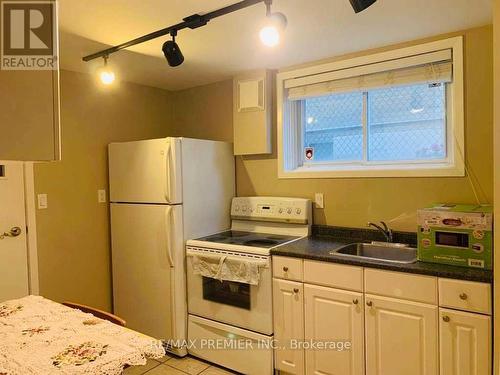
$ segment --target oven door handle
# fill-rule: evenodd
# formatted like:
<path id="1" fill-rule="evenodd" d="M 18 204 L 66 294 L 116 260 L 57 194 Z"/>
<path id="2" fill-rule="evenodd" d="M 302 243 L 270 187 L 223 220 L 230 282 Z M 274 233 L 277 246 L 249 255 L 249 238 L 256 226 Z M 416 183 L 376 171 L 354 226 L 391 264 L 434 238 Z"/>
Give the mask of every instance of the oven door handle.
<path id="1" fill-rule="evenodd" d="M 226 260 L 243 261 L 249 261 L 253 263 L 257 263 L 259 267 L 265 268 L 269 268 L 269 261 L 265 260 L 259 260 L 257 261 L 251 258 L 234 256 L 222 254 L 202 253 L 203 252 L 193 251 L 187 248 L 186 252 L 186 256 L 189 257 L 197 256 L 207 258 L 209 258 L 220 261 L 221 257 L 225 257 Z"/>

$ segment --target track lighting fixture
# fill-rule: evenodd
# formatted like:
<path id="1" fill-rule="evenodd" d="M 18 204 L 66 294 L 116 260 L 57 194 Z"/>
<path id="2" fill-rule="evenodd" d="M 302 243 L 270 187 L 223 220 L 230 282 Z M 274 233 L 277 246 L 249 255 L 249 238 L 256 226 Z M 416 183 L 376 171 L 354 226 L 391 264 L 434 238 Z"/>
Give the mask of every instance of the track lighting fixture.
<path id="1" fill-rule="evenodd" d="M 264 45 L 272 47 L 279 44 L 282 34 L 287 24 L 287 17 L 282 13 L 278 12 L 272 13 L 271 10 L 272 0 L 242 0 L 238 2 L 213 11 L 205 14 L 194 14 L 184 18 L 182 22 L 150 33 L 118 45 L 106 49 L 83 57 L 83 61 L 87 62 L 97 58 L 103 57 L 105 61 L 105 68 L 108 56 L 121 50 L 160 37 L 171 34 L 172 40 L 164 43 L 162 49 L 169 65 L 173 67 L 181 65 L 184 61 L 184 57 L 175 41 L 176 32 L 189 28 L 194 29 L 207 25 L 211 20 L 249 7 L 261 3 L 265 3 L 266 7 L 266 25 L 260 30 L 259 37 Z M 353 8 L 356 13 L 363 11 L 378 0 L 349 0 Z M 114 81 L 115 77 L 114 73 L 109 70 L 103 70 L 100 74 L 101 81 L 105 84 L 109 85 Z"/>
<path id="2" fill-rule="evenodd" d="M 108 63 L 108 55 L 104 55 L 103 58 L 104 62 L 104 66 L 103 67 L 99 69 L 99 76 L 100 80 L 104 85 L 108 85 L 112 84 L 115 80 L 115 73 L 109 68 Z"/>
<path id="3" fill-rule="evenodd" d="M 351 5 L 356 13 L 358 13 L 364 10 L 376 2 L 378 0 L 350 0 Z"/>
<path id="4" fill-rule="evenodd" d="M 184 57 L 179 47 L 175 41 L 175 38 L 177 34 L 177 30 L 173 30 L 170 34 L 172 36 L 172 40 L 166 41 L 163 45 L 162 50 L 168 62 L 169 66 L 174 67 L 181 65 L 184 61 Z"/>
<path id="5" fill-rule="evenodd" d="M 260 39 L 263 44 L 269 47 L 273 47 L 279 44 L 283 32 L 287 24 L 287 20 L 286 16 L 282 13 L 278 12 L 272 13 L 271 10 L 272 0 L 265 0 L 267 21 L 265 26 L 261 30 L 259 34 Z"/>

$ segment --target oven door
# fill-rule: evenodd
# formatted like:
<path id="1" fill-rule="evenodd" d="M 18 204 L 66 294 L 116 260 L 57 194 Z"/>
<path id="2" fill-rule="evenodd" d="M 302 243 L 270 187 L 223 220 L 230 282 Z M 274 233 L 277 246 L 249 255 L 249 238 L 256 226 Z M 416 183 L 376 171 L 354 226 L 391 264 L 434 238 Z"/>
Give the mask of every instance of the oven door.
<path id="1" fill-rule="evenodd" d="M 216 250 L 187 247 L 187 275 L 188 297 L 188 313 L 198 316 L 269 335 L 273 334 L 272 321 L 272 284 L 271 261 L 270 256 L 247 254 Z M 193 255 L 216 257 L 224 257 L 236 260 L 256 260 L 263 263 L 259 268 L 260 278 L 258 286 L 232 281 L 219 280 L 195 274 L 193 270 Z"/>

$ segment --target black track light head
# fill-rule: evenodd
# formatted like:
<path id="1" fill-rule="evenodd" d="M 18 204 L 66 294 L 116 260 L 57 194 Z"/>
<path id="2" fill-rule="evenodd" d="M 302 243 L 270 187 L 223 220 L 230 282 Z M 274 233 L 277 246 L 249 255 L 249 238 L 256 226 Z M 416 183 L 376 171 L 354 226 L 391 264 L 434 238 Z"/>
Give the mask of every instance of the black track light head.
<path id="1" fill-rule="evenodd" d="M 376 2 L 378 0 L 349 0 L 356 14 L 364 10 Z"/>
<path id="2" fill-rule="evenodd" d="M 174 67 L 181 65 L 184 61 L 184 57 L 179 47 L 175 41 L 175 34 L 177 33 L 172 33 L 173 40 L 166 41 L 162 46 L 162 50 L 168 62 L 169 66 Z"/>

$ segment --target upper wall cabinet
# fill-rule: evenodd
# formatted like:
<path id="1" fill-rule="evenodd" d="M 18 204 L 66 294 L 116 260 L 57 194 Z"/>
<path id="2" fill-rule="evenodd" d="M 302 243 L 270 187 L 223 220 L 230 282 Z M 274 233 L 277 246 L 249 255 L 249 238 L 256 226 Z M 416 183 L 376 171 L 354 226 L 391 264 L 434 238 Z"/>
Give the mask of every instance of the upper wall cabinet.
<path id="1" fill-rule="evenodd" d="M 60 160 L 59 88 L 57 21 L 56 3 L 24 3 L 15 4 L 3 2 L 2 7 L 2 23 L 4 39 L 2 44 L 0 74 L 0 160 L 43 161 Z M 40 27 L 29 29 L 34 22 L 23 22 L 32 17 Z"/>
<path id="2" fill-rule="evenodd" d="M 234 78 L 233 89 L 234 96 L 233 101 L 234 149 L 234 155 L 270 154 L 272 152 L 271 135 L 273 100 L 272 94 L 273 80 L 273 72 L 268 70 L 263 70 L 245 74 Z"/>

